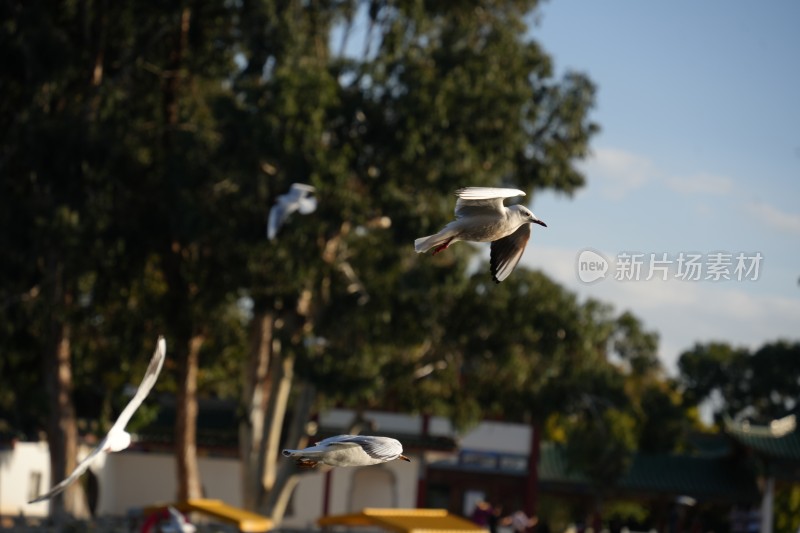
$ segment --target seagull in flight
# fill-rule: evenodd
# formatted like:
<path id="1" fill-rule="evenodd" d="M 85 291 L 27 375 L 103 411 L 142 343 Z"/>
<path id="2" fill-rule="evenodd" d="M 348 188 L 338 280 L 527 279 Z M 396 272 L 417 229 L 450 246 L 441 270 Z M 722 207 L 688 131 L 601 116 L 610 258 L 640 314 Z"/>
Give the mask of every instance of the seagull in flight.
<path id="1" fill-rule="evenodd" d="M 397 440 L 390 437 L 358 435 L 340 435 L 321 440 L 314 446 L 299 450 L 283 449 L 282 456 L 295 458 L 297 464 L 302 467 L 312 468 L 321 463 L 331 466 L 363 466 L 383 463 L 397 459 L 411 461 L 408 457 L 402 454 L 403 450 L 402 444 Z"/>
<path id="2" fill-rule="evenodd" d="M 433 255 L 447 248 L 456 241 L 491 242 L 490 263 L 490 271 L 494 282 L 499 283 L 509 276 L 520 260 L 531 233 L 531 222 L 546 227 L 545 223 L 534 215 L 528 208 L 522 205 L 504 206 L 504 199 L 526 195 L 523 191 L 517 189 L 482 187 L 466 187 L 456 191 L 457 200 L 455 208 L 455 220 L 449 223 L 438 233 L 415 240 L 415 251 L 422 254 L 433 248 Z"/>
<path id="3" fill-rule="evenodd" d="M 172 506 L 167 506 L 169 520 L 167 522 L 162 524 L 160 529 L 162 533 L 195 533 L 197 528 L 192 524 L 188 520 L 182 513 Z"/>
<path id="4" fill-rule="evenodd" d="M 29 504 L 39 502 L 50 498 L 62 492 L 80 477 L 102 453 L 116 452 L 127 448 L 131 441 L 131 435 L 125 431 L 125 427 L 134 413 L 142 403 L 153 387 L 164 363 L 166 351 L 166 344 L 163 336 L 159 336 L 156 349 L 151 359 L 144 377 L 136 392 L 99 445 L 95 448 L 83 459 L 69 476 L 46 493 L 28 502 Z"/>
<path id="5" fill-rule="evenodd" d="M 276 202 L 270 210 L 268 218 L 267 233 L 268 240 L 274 240 L 280 228 L 287 220 L 290 215 L 296 211 L 303 215 L 313 213 L 317 207 L 317 200 L 314 194 L 317 190 L 313 186 L 300 183 L 293 183 L 288 192 L 277 197 Z"/>

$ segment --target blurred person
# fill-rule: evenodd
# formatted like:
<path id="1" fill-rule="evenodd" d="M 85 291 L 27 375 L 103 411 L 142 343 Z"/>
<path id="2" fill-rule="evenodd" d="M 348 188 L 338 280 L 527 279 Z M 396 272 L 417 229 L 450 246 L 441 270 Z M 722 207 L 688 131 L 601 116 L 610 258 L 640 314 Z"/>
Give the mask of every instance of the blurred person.
<path id="1" fill-rule="evenodd" d="M 471 520 L 477 525 L 483 527 L 488 527 L 492 513 L 492 507 L 490 503 L 484 500 L 479 500 L 476 504 L 471 516 Z"/>
<path id="2" fill-rule="evenodd" d="M 513 529 L 515 533 L 526 533 L 527 529 L 533 527 L 538 523 L 538 519 L 536 516 L 530 517 L 522 510 L 518 510 L 501 521 L 502 525 L 508 525 Z"/>

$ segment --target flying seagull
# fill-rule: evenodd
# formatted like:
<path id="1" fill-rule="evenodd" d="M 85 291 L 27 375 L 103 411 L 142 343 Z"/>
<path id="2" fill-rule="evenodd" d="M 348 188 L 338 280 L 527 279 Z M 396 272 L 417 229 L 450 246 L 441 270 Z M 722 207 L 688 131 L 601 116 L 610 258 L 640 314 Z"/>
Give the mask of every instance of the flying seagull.
<path id="1" fill-rule="evenodd" d="M 165 359 L 166 345 L 164 338 L 159 336 L 156 349 L 151 359 L 144 377 L 136 392 L 107 434 L 97 447 L 92 450 L 87 457 L 83 459 L 69 476 L 49 491 L 28 503 L 34 503 L 48 499 L 64 491 L 67 487 L 78 479 L 103 452 L 116 452 L 127 448 L 131 441 L 131 435 L 125 431 L 125 427 L 134 413 L 144 400 L 155 384 Z"/>
<path id="2" fill-rule="evenodd" d="M 195 533 L 197 528 L 187 520 L 187 518 L 179 511 L 172 506 L 168 506 L 168 515 L 169 519 L 166 523 L 162 523 L 161 528 L 162 533 Z"/>
<path id="3" fill-rule="evenodd" d="M 270 210 L 268 218 L 267 233 L 268 240 L 274 240 L 280 228 L 286 221 L 290 215 L 296 211 L 304 215 L 312 213 L 317 209 L 317 200 L 314 194 L 316 190 L 314 186 L 298 183 L 293 183 L 288 192 L 277 197 L 276 202 Z"/>
<path id="4" fill-rule="evenodd" d="M 499 283 L 509 276 L 520 260 L 531 233 L 530 223 L 534 223 L 546 227 L 545 223 L 539 219 L 524 205 L 513 205 L 506 207 L 502 201 L 507 198 L 526 195 L 523 191 L 516 189 L 481 187 L 466 187 L 456 191 L 457 200 L 455 210 L 456 220 L 449 223 L 437 234 L 415 240 L 415 251 L 421 254 L 433 248 L 434 255 L 457 241 L 491 242 L 490 269 L 494 281 Z"/>
<path id="5" fill-rule="evenodd" d="M 350 435 L 341 435 L 321 440 L 314 446 L 299 450 L 283 449 L 282 454 L 286 457 L 293 457 L 299 466 L 306 467 L 315 467 L 319 462 L 331 466 L 362 466 L 378 464 L 398 459 L 409 461 L 411 460 L 402 454 L 403 450 L 401 443 L 393 438 L 378 436 Z"/>

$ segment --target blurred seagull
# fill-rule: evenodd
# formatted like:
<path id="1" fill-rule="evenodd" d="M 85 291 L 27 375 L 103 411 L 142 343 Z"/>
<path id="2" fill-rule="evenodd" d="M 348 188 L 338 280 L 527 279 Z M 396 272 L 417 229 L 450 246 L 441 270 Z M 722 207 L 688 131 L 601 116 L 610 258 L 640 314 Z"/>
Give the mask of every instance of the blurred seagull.
<path id="1" fill-rule="evenodd" d="M 142 382 L 134 395 L 100 444 L 89 453 L 87 457 L 83 459 L 69 476 L 49 491 L 28 503 L 34 503 L 48 499 L 60 493 L 79 478 L 103 452 L 116 452 L 127 448 L 131 441 L 131 435 L 125 431 L 125 427 L 134 413 L 147 396 L 155 384 L 165 359 L 166 345 L 163 337 L 159 336 L 156 349 L 151 359 Z"/>
<path id="2" fill-rule="evenodd" d="M 188 520 L 183 514 L 172 506 L 168 506 L 168 513 L 169 519 L 167 523 L 161 525 L 161 533 L 195 533 L 197 528 L 192 524 Z"/>
<path id="3" fill-rule="evenodd" d="M 314 194 L 316 190 L 314 186 L 298 183 L 293 183 L 287 193 L 277 197 L 276 202 L 270 210 L 268 218 L 267 233 L 268 240 L 274 240 L 280 228 L 286 221 L 291 214 L 296 211 L 304 215 L 312 213 L 317 209 L 317 200 Z"/>
<path id="4" fill-rule="evenodd" d="M 403 450 L 401 443 L 393 438 L 377 436 L 347 435 L 341 435 L 321 440 L 314 446 L 299 450 L 284 449 L 281 453 L 286 457 L 294 457 L 298 465 L 302 467 L 315 467 L 319 462 L 331 466 L 362 466 L 378 464 L 398 459 L 409 461 L 411 460 L 402 454 Z"/>
<path id="5" fill-rule="evenodd" d="M 423 253 L 433 248 L 434 255 L 457 241 L 491 242 L 490 269 L 494 281 L 499 283 L 508 277 L 520 260 L 531 233 L 530 223 L 534 223 L 546 227 L 545 223 L 539 219 L 524 205 L 513 205 L 506 207 L 503 203 L 504 199 L 524 195 L 523 191 L 516 189 L 481 187 L 467 187 L 456 191 L 457 200 L 455 210 L 456 220 L 449 223 L 437 234 L 415 240 L 415 252 Z"/>

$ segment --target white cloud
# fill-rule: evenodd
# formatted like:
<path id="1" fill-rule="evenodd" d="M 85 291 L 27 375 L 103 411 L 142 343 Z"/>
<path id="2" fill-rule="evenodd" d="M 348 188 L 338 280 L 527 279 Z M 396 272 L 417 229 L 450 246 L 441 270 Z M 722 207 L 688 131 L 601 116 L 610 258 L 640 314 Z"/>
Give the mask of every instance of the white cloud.
<path id="1" fill-rule="evenodd" d="M 658 163 L 645 156 L 624 149 L 605 147 L 595 149 L 590 157 L 581 164 L 582 170 L 586 173 L 590 186 L 597 185 L 604 197 L 614 200 L 621 200 L 629 193 L 653 181 L 659 181 L 672 190 L 682 194 L 693 195 L 711 195 L 716 196 L 729 194 L 735 190 L 734 180 L 726 176 L 703 171 L 680 175 L 668 175 Z"/>
<path id="2" fill-rule="evenodd" d="M 733 183 L 731 179 L 724 176 L 706 173 L 702 172 L 686 176 L 676 176 L 665 179 L 667 186 L 676 191 L 685 194 L 708 194 L 721 195 L 728 194 L 733 188 Z"/>
<path id="3" fill-rule="evenodd" d="M 765 224 L 778 230 L 797 235 L 800 235 L 800 214 L 796 213 L 787 213 L 772 205 L 762 202 L 752 202 L 745 205 L 748 212 Z"/>
<path id="4" fill-rule="evenodd" d="M 597 183 L 601 186 L 603 194 L 612 199 L 619 200 L 631 191 L 641 187 L 652 178 L 654 173 L 653 166 L 650 160 L 642 156 L 624 150 L 612 148 L 596 148 L 593 153 L 583 164 L 589 183 Z"/>

